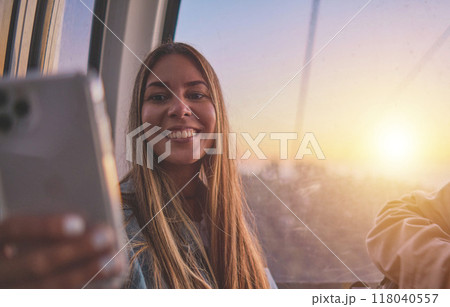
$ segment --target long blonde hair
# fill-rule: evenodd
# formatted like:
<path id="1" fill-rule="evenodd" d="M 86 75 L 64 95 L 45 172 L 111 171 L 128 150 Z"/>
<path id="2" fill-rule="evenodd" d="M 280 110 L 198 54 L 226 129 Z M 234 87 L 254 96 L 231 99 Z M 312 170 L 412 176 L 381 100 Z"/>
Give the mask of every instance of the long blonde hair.
<path id="1" fill-rule="evenodd" d="M 176 192 L 173 182 L 158 163 L 154 163 L 153 171 L 145 166 L 133 164 L 130 171 L 123 181 L 132 179 L 135 187 L 136 201 L 130 204 L 141 227 L 156 215 L 143 231 L 146 242 L 138 253 L 149 253 L 152 260 L 149 274 L 153 274 L 156 287 L 161 287 L 164 280 L 169 288 L 269 288 L 269 283 L 264 269 L 265 263 L 260 245 L 254 232 L 254 228 L 250 221 L 251 215 L 244 197 L 242 186 L 235 161 L 228 158 L 228 134 L 230 130 L 222 93 L 218 78 L 208 61 L 194 48 L 186 44 L 172 42 L 160 46 L 148 55 L 136 77 L 129 116 L 129 132 L 142 125 L 141 112 L 146 82 L 150 73 L 147 67 L 152 69 L 158 61 L 166 55 L 179 54 L 187 57 L 200 71 L 208 85 L 216 114 L 216 123 L 215 132 L 223 134 L 223 154 L 206 156 L 201 161 L 202 179 L 207 187 L 207 196 L 205 214 L 209 220 L 210 232 L 210 257 L 208 258 L 196 228 L 183 209 L 181 196 L 175 197 L 168 206 L 158 213 Z M 199 247 L 196 251 L 193 246 Z"/>

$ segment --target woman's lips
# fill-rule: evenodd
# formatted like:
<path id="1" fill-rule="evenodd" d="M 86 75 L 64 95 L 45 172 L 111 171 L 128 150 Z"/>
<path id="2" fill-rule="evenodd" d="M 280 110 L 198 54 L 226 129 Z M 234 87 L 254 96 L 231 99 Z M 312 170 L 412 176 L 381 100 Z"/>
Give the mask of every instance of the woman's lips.
<path id="1" fill-rule="evenodd" d="M 171 131 L 171 132 L 167 137 L 170 139 L 182 139 L 191 138 L 191 137 L 196 135 L 197 134 L 196 130 L 189 128 L 187 129 L 177 130 Z"/>
<path id="2" fill-rule="evenodd" d="M 177 143 L 185 143 L 190 142 L 193 138 L 198 132 L 197 130 L 190 128 L 186 128 L 188 129 L 174 130 L 168 135 L 166 137 L 172 141 L 176 142 Z"/>

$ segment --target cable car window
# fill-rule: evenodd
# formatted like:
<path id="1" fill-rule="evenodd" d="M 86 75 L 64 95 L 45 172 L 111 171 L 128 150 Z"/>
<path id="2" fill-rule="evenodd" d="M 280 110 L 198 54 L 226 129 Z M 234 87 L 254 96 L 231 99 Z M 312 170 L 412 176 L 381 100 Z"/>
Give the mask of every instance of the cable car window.
<path id="1" fill-rule="evenodd" d="M 238 1 L 181 1 L 175 40 L 193 44 L 209 59 L 219 75 L 240 151 L 237 157 L 244 179 L 248 200 L 254 212 L 259 232 L 272 274 L 280 287 L 344 287 L 355 281 L 377 283 L 383 278 L 369 258 L 365 245 L 365 237 L 378 211 L 385 202 L 417 189 L 434 191 L 449 180 L 450 130 L 448 106 L 450 71 L 448 56 L 450 52 L 450 3 L 443 1 L 332 1 Z M 311 141 L 302 148 L 302 141 L 307 137 Z"/>
<path id="2" fill-rule="evenodd" d="M 60 53 L 58 63 L 58 71 L 62 72 L 71 71 L 77 71 L 86 72 L 88 67 L 89 48 L 92 22 L 93 18 L 92 12 L 94 8 L 94 0 L 74 1 L 70 0 L 65 3 L 64 20 L 62 26 Z"/>
<path id="3" fill-rule="evenodd" d="M 50 74 L 59 72 L 76 71 L 86 72 L 88 65 L 89 44 L 90 40 L 92 20 L 92 11 L 94 4 L 94 0 L 77 1 L 73 0 L 50 0 L 46 1 L 34 0 L 17 1 L 0 1 L 1 10 L 0 53 L 0 69 L 2 76 L 15 77 L 23 77 L 32 72 L 37 71 L 43 74 Z"/>

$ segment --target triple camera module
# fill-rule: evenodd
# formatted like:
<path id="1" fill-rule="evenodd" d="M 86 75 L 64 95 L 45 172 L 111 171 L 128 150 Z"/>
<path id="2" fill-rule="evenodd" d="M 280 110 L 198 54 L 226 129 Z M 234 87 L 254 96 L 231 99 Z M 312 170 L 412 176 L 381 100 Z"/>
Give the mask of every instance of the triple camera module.
<path id="1" fill-rule="evenodd" d="M 0 134 L 5 134 L 11 131 L 17 122 L 23 119 L 29 114 L 30 110 L 30 105 L 29 101 L 25 98 L 14 98 L 9 95 L 8 91 L 4 89 L 0 89 Z"/>

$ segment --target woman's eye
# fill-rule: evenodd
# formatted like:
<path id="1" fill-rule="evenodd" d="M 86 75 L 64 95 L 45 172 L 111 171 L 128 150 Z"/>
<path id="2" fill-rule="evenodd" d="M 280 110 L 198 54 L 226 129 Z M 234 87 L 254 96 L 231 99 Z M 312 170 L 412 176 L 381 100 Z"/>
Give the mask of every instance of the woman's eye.
<path id="1" fill-rule="evenodd" d="M 152 95 L 148 97 L 148 100 L 156 102 L 162 102 L 166 100 L 168 98 L 164 95 L 160 94 L 155 94 L 157 95 Z"/>
<path id="2" fill-rule="evenodd" d="M 203 98 L 207 96 L 201 93 L 191 93 L 193 94 L 188 94 L 187 96 L 189 99 L 198 100 Z"/>

